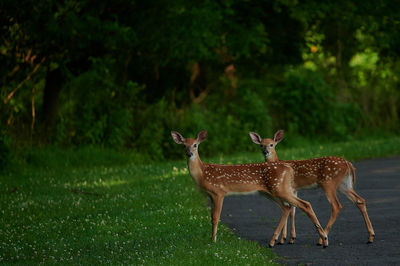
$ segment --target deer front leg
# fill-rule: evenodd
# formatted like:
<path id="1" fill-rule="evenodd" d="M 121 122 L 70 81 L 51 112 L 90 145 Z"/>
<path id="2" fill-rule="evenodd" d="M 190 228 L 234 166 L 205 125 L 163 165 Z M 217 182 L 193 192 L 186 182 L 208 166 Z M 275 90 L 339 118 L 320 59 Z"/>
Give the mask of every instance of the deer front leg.
<path id="1" fill-rule="evenodd" d="M 291 207 L 289 214 L 291 223 L 291 231 L 290 235 L 291 235 L 289 242 L 289 244 L 294 244 L 296 238 L 295 225 L 295 207 Z M 287 230 L 288 220 L 286 220 L 284 226 L 282 230 L 282 235 L 279 243 L 277 244 L 282 245 L 285 243 L 287 235 Z"/>
<path id="2" fill-rule="evenodd" d="M 290 211 L 290 207 L 287 207 L 282 204 L 279 204 L 282 210 L 282 213 L 280 221 L 275 229 L 272 237 L 269 244 L 269 247 L 273 247 L 278 239 L 279 237 L 279 235 L 285 225 L 286 222 Z"/>
<path id="3" fill-rule="evenodd" d="M 283 245 L 285 243 L 287 235 L 287 223 L 288 225 L 287 218 L 284 223 L 284 225 L 281 232 L 281 238 L 278 244 L 279 245 Z"/>
<path id="4" fill-rule="evenodd" d="M 299 208 L 304 212 L 305 212 L 314 224 L 318 233 L 323 240 L 323 244 L 325 249 L 328 245 L 328 238 L 325 232 L 319 222 L 314 212 L 310 203 L 306 201 L 302 200 L 298 198 L 293 195 L 283 195 L 281 196 L 282 200 L 289 202 L 290 204 Z"/>
<path id="5" fill-rule="evenodd" d="M 213 195 L 212 193 L 211 197 L 213 205 L 212 212 L 212 241 L 215 242 L 216 242 L 216 238 L 218 223 L 219 223 L 220 215 L 222 208 L 224 196 L 218 195 Z"/>

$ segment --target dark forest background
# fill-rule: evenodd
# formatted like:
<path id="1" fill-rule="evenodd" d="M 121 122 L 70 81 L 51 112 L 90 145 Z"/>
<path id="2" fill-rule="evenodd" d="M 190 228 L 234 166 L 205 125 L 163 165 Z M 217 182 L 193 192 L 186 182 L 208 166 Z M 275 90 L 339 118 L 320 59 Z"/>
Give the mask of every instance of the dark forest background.
<path id="1" fill-rule="evenodd" d="M 229 153 L 256 149 L 249 139 L 248 131 L 255 131 L 269 138 L 278 129 L 286 129 L 287 138 L 308 141 L 333 141 L 399 133 L 400 99 L 400 2 L 390 0 L 375 1 L 341 0 L 337 1 L 297 0 L 255 1 L 190 1 L 64 0 L 14 1 L 2 0 L 0 4 L 0 151 L 4 158 L 10 149 L 39 146 L 79 147 L 93 145 L 116 149 L 128 149 L 149 159 L 168 159 L 182 156 L 182 150 L 171 141 L 170 130 L 176 130 L 187 136 L 194 137 L 201 129 L 209 129 L 209 142 L 200 149 L 205 155 L 218 152 Z"/>

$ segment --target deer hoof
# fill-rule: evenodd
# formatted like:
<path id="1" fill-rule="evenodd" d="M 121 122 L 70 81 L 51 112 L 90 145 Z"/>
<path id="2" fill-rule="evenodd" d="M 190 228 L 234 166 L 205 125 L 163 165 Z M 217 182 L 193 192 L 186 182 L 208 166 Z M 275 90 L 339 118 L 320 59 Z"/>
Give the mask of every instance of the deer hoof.
<path id="1" fill-rule="evenodd" d="M 286 238 L 281 238 L 280 242 L 278 242 L 278 245 L 284 245 L 286 240 Z"/>
<path id="2" fill-rule="evenodd" d="M 374 237 L 375 239 L 375 234 L 374 234 L 370 236 L 368 241 L 367 244 L 369 244 L 373 243 Z"/>

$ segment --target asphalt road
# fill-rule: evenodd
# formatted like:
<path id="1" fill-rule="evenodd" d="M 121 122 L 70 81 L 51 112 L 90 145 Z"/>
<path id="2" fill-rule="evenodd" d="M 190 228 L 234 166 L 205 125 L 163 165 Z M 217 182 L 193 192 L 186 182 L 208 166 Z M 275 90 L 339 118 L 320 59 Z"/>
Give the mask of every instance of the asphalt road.
<path id="1" fill-rule="evenodd" d="M 315 228 L 308 217 L 300 210 L 296 208 L 296 228 L 297 238 L 294 245 L 277 245 L 273 248 L 280 258 L 277 262 L 290 265 L 302 264 L 307 265 L 400 265 L 400 157 L 396 157 L 360 161 L 353 164 L 356 168 L 356 192 L 366 200 L 368 213 L 376 235 L 374 243 L 367 245 L 368 235 L 363 218 L 358 208 L 339 191 L 338 196 L 343 208 L 329 234 L 329 247 L 325 249 L 316 245 L 318 238 Z M 281 215 L 281 209 L 271 201 L 260 195 L 249 195 L 247 196 L 231 196 L 225 198 L 221 216 L 221 222 L 228 226 L 240 237 L 257 242 L 266 248 Z M 331 209 L 325 195 L 321 189 L 301 190 L 297 196 L 310 202 L 322 226 L 326 225 L 330 216 Z M 288 240 L 289 238 L 290 228 L 288 224 Z"/>

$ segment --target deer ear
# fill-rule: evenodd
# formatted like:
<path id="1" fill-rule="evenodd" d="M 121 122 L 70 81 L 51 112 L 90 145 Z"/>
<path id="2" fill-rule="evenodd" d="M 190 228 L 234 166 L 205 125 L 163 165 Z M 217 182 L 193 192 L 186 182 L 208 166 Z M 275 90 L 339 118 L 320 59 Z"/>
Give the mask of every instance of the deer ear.
<path id="1" fill-rule="evenodd" d="M 198 134 L 197 139 L 198 143 L 200 143 L 204 141 L 206 139 L 207 135 L 207 130 L 204 130 L 202 131 Z"/>
<path id="2" fill-rule="evenodd" d="M 249 134 L 252 140 L 255 144 L 261 144 L 262 140 L 261 138 L 257 133 L 253 132 L 249 132 Z"/>
<path id="3" fill-rule="evenodd" d="M 274 140 L 276 143 L 276 144 L 280 142 L 282 140 L 283 136 L 284 130 L 280 130 L 276 132 L 274 136 Z"/>
<path id="4" fill-rule="evenodd" d="M 185 138 L 179 133 L 175 131 L 171 131 L 171 135 L 174 141 L 178 144 L 184 144 Z"/>

